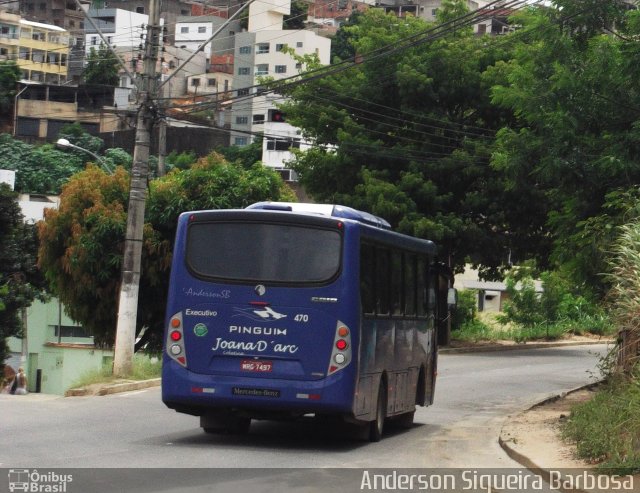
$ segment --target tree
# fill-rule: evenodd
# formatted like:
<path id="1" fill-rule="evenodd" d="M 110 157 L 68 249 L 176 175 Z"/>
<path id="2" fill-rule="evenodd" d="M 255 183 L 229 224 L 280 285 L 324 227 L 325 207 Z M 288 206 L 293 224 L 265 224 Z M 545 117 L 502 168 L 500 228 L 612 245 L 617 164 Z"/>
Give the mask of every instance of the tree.
<path id="1" fill-rule="evenodd" d="M 34 225 L 24 223 L 24 219 L 17 201 L 17 193 L 13 192 L 7 184 L 0 184 L 0 308 L 0 363 L 1 367 L 8 356 L 8 349 L 6 343 L 7 338 L 13 336 L 19 337 L 22 333 L 22 310 L 30 306 L 34 299 L 43 298 L 44 294 L 43 290 L 44 284 L 36 267 L 37 237 Z"/>
<path id="2" fill-rule="evenodd" d="M 513 36 L 522 41 L 515 50 L 513 59 L 500 67 L 503 79 L 493 88 L 493 102 L 517 114 L 517 121 L 499 132 L 491 166 L 504 176 L 506 186 L 516 194 L 537 198 L 529 203 L 544 214 L 544 228 L 551 243 L 551 261 L 553 266 L 570 274 L 575 284 L 588 287 L 603 296 L 607 288 L 602 275 L 608 268 L 606 260 L 615 236 L 614 224 L 622 224 L 638 213 L 632 208 L 637 199 L 636 185 L 640 180 L 640 170 L 637 165 L 640 149 L 639 118 L 640 96 L 637 91 L 639 69 L 636 60 L 640 53 L 635 36 L 640 33 L 639 12 L 624 13 L 621 3 L 613 0 L 583 2 L 575 0 L 556 0 L 554 9 L 526 10 L 514 20 L 524 27 Z M 614 24 L 619 31 L 611 35 Z"/>
<path id="3" fill-rule="evenodd" d="M 316 143 L 310 151 L 298 154 L 292 164 L 308 192 L 317 200 L 341 203 L 365 209 L 384 217 L 403 232 L 434 240 L 440 245 L 442 257 L 458 267 L 469 261 L 483 265 L 485 272 L 495 274 L 507 261 L 509 254 L 527 256 L 530 242 L 516 238 L 512 231 L 503 203 L 520 197 L 503 197 L 502 177 L 489 165 L 496 131 L 512 120 L 512 113 L 490 104 L 490 88 L 499 74 L 488 72 L 489 68 L 510 58 L 509 47 L 489 37 L 475 37 L 468 29 L 428 43 L 394 51 L 391 56 L 367 57 L 371 53 L 397 46 L 407 39 L 420 39 L 432 26 L 419 19 L 409 17 L 399 22 L 398 18 L 373 9 L 361 15 L 355 24 L 345 28 L 347 41 L 363 62 L 348 70 L 324 76 L 316 72 L 313 80 L 284 92 L 294 101 L 283 107 L 289 121 Z M 462 1 L 448 2 L 453 10 L 466 9 Z"/>
<path id="4" fill-rule="evenodd" d="M 117 317 L 117 304 L 126 220 L 129 176 L 123 168 L 118 168 L 112 176 L 93 166 L 73 177 L 63 191 L 59 209 L 46 211 L 44 221 L 39 224 L 40 239 L 39 264 L 52 288 L 67 308 L 68 314 L 92 332 L 97 343 L 111 345 L 114 340 Z M 277 173 L 258 164 L 245 170 L 239 164 L 227 163 L 220 155 L 213 153 L 186 170 L 174 170 L 165 176 L 151 182 L 144 231 L 138 322 L 138 332 L 146 328 L 143 339 L 138 345 L 150 343 L 160 346 L 173 242 L 178 215 L 186 210 L 243 207 L 253 202 L 264 200 L 293 200 L 293 194 L 284 184 Z"/>
<path id="5" fill-rule="evenodd" d="M 15 188 L 17 192 L 24 193 L 59 194 L 61 187 L 65 184 L 69 177 L 83 168 L 84 161 L 75 155 L 58 149 L 49 144 L 38 146 L 31 145 L 12 138 L 9 134 L 0 134 L 0 153 L 3 157 L 2 168 L 16 171 L 16 181 Z"/>
<path id="6" fill-rule="evenodd" d="M 308 2 L 301 0 L 293 0 L 291 3 L 290 14 L 283 17 L 283 29 L 288 30 L 300 30 L 306 28 L 305 22 L 307 19 L 307 14 L 309 6 Z"/>
<path id="7" fill-rule="evenodd" d="M 10 61 L 0 61 L 0 115 L 5 116 L 2 118 L 7 124 L 11 116 L 14 103 L 14 97 L 17 93 L 17 86 L 21 72 L 15 61 L 8 60 Z"/>
<path id="8" fill-rule="evenodd" d="M 223 156 L 228 162 L 239 162 L 245 169 L 249 169 L 259 162 L 261 162 L 263 140 L 261 137 L 257 137 L 251 144 L 244 146 L 240 146 L 220 147 L 215 150 Z"/>
<path id="9" fill-rule="evenodd" d="M 84 79 L 87 84 L 105 85 L 112 86 L 117 86 L 119 82 L 119 63 L 117 58 L 114 53 L 101 43 L 97 51 L 92 47 L 87 58 L 87 63 L 83 75 Z"/>
<path id="10" fill-rule="evenodd" d="M 16 171 L 16 179 L 15 190 L 21 193 L 59 194 L 63 185 L 68 181 L 69 177 L 85 168 L 85 163 L 95 160 L 82 150 L 61 150 L 50 144 L 38 145 L 32 145 L 13 138 L 7 134 L 0 134 L 0 155 L 2 155 L 2 168 Z M 83 130 L 79 123 L 65 125 L 59 133 L 59 137 L 67 139 L 73 144 L 97 154 L 103 146 L 103 140 L 98 137 L 92 136 Z M 112 170 L 117 166 L 131 167 L 131 157 L 125 150 L 115 148 L 107 150 L 104 159 Z"/>

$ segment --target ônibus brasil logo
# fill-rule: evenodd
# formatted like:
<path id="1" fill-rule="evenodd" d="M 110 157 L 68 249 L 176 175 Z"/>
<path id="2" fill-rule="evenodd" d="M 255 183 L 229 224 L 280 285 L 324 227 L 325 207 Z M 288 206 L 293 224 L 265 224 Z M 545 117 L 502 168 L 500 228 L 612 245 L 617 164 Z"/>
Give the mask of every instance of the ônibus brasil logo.
<path id="1" fill-rule="evenodd" d="M 8 475 L 9 489 L 11 493 L 18 491 L 38 493 L 67 493 L 67 484 L 73 481 L 72 474 L 61 474 L 54 472 L 39 473 L 37 470 L 21 469 L 9 469 Z"/>

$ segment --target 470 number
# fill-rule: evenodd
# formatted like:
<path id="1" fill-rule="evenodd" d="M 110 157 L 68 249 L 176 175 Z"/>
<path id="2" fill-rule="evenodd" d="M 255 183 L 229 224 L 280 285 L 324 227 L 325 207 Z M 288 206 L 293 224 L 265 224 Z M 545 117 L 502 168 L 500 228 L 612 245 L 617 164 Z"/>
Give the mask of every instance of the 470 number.
<path id="1" fill-rule="evenodd" d="M 306 314 L 299 314 L 295 315 L 294 319 L 296 322 L 300 322 L 303 323 L 308 322 L 309 318 L 310 317 Z"/>

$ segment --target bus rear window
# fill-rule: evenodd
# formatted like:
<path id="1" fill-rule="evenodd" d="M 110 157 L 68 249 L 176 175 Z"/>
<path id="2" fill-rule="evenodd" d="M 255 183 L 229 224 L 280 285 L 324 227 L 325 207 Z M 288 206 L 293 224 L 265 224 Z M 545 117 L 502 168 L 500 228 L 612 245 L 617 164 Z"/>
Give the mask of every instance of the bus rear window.
<path id="1" fill-rule="evenodd" d="M 339 231 L 281 224 L 212 222 L 192 224 L 189 228 L 187 242 L 187 265 L 197 276 L 242 282 L 246 281 L 270 283 L 318 283 L 330 280 L 337 274 L 340 267 L 341 237 Z"/>

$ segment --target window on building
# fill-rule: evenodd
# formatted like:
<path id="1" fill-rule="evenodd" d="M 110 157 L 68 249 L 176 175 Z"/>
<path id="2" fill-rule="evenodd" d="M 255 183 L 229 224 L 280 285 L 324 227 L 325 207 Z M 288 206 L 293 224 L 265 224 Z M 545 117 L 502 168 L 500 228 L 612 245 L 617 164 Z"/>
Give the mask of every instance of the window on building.
<path id="1" fill-rule="evenodd" d="M 270 48 L 269 43 L 258 43 L 256 46 L 256 53 L 259 54 L 265 54 L 269 53 Z"/>
<path id="2" fill-rule="evenodd" d="M 296 45 L 297 48 L 302 48 L 303 46 L 303 42 L 297 42 Z"/>
<path id="3" fill-rule="evenodd" d="M 92 36 L 91 39 L 91 45 L 93 46 L 97 45 L 97 36 Z"/>
<path id="4" fill-rule="evenodd" d="M 198 29 L 198 33 L 206 33 L 207 31 L 207 30 L 206 26 L 199 26 Z"/>
<path id="5" fill-rule="evenodd" d="M 437 10 L 438 10 L 437 8 L 433 8 L 431 11 L 431 14 L 434 18 L 437 14 Z"/>
<path id="6" fill-rule="evenodd" d="M 478 27 L 478 34 L 486 34 L 486 29 L 488 27 L 484 24 L 479 24 Z"/>
<path id="7" fill-rule="evenodd" d="M 145 10 L 143 6 L 139 6 L 137 7 L 136 8 L 136 13 L 143 14 L 145 13 Z"/>
<path id="8" fill-rule="evenodd" d="M 238 75 L 250 75 L 250 67 L 239 67 L 238 70 Z"/>
<path id="9" fill-rule="evenodd" d="M 191 85 L 192 87 L 196 87 L 200 85 L 200 79 L 198 78 L 192 78 L 191 81 Z"/>
<path id="10" fill-rule="evenodd" d="M 73 326 L 69 326 L 61 325 L 63 326 L 53 325 L 54 332 L 54 336 L 57 337 L 80 338 L 91 338 L 93 337 L 90 332 L 86 329 L 82 327 Z"/>
<path id="11" fill-rule="evenodd" d="M 249 89 L 247 88 L 243 88 L 245 89 L 238 89 L 237 92 L 237 96 L 239 97 L 244 96 L 248 96 L 249 94 Z"/>
<path id="12" fill-rule="evenodd" d="M 295 69 L 296 68 L 298 70 L 302 69 L 302 63 L 296 63 Z"/>
<path id="13" fill-rule="evenodd" d="M 247 145 L 247 137 L 235 137 L 234 140 L 234 145 L 241 146 Z"/>
<path id="14" fill-rule="evenodd" d="M 229 89 L 229 80 L 225 80 L 224 83 L 224 92 L 227 92 Z"/>
<path id="15" fill-rule="evenodd" d="M 85 29 L 85 23 L 81 21 L 79 24 L 79 28 L 81 29 Z"/>
<path id="16" fill-rule="evenodd" d="M 266 146 L 267 150 L 276 151 L 288 151 L 292 148 L 300 148 L 300 139 L 281 139 L 267 138 Z"/>
<path id="17" fill-rule="evenodd" d="M 287 71 L 287 66 L 285 65 L 276 65 L 275 68 L 275 73 L 282 74 L 286 73 Z"/>
<path id="18" fill-rule="evenodd" d="M 248 117 L 246 116 L 237 116 L 235 120 L 235 123 L 239 125 L 247 125 L 248 123 Z"/>
<path id="19" fill-rule="evenodd" d="M 185 9 L 182 9 L 180 14 L 182 16 L 188 16 L 190 15 L 190 11 Z"/>
<path id="20" fill-rule="evenodd" d="M 257 115 L 253 115 L 253 124 L 263 124 L 265 120 L 265 115 L 263 114 L 255 114 Z"/>
<path id="21" fill-rule="evenodd" d="M 217 82 L 216 79 L 210 78 L 211 79 L 207 79 L 207 83 L 208 87 L 215 87 L 217 86 Z"/>
<path id="22" fill-rule="evenodd" d="M 264 75 L 268 75 L 269 68 L 268 64 L 257 64 L 255 68 L 255 75 L 258 76 Z"/>
<path id="23" fill-rule="evenodd" d="M 275 50 L 276 52 L 280 52 L 284 50 L 287 46 L 287 44 L 276 44 Z"/>
<path id="24" fill-rule="evenodd" d="M 242 54 L 250 54 L 251 52 L 251 47 L 249 46 L 241 46 L 239 49 L 239 53 Z"/>
<path id="25" fill-rule="evenodd" d="M 188 26 L 184 26 L 180 28 L 180 33 L 184 34 L 189 33 L 189 28 Z"/>

